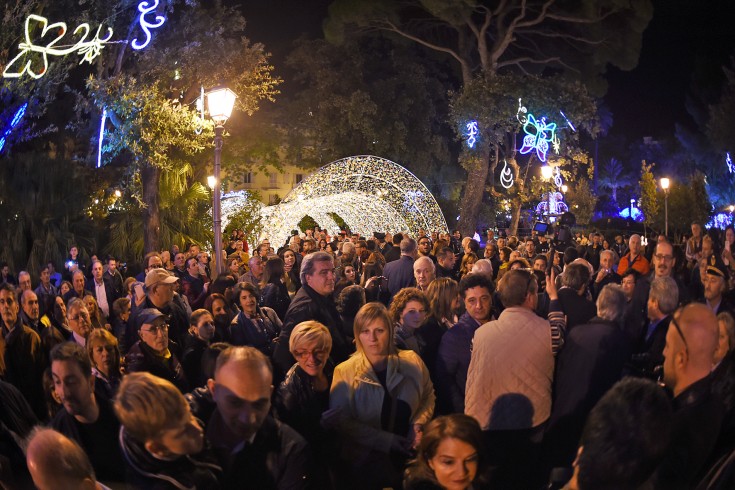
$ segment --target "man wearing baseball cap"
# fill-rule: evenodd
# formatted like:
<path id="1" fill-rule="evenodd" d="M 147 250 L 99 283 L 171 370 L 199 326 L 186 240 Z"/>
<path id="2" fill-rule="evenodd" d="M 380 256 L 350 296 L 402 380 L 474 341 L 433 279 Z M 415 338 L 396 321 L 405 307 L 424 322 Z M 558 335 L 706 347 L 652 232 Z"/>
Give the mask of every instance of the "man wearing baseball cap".
<path id="1" fill-rule="evenodd" d="M 135 305 L 128 320 L 127 335 L 128 345 L 133 345 L 138 339 L 138 317 L 143 309 L 155 308 L 168 317 L 169 331 L 169 338 L 182 345 L 182 341 L 188 329 L 189 323 L 187 312 L 174 301 L 174 295 L 175 283 L 179 280 L 176 276 L 161 268 L 155 268 L 148 271 L 145 278 L 145 299 L 141 304 Z"/>
<path id="2" fill-rule="evenodd" d="M 721 258 L 716 254 L 712 254 L 708 260 L 705 276 L 701 279 L 704 287 L 704 297 L 701 302 L 705 303 L 716 315 L 724 311 L 733 312 L 733 304 L 724 297 L 725 293 L 727 292 L 729 275 L 728 270 Z"/>

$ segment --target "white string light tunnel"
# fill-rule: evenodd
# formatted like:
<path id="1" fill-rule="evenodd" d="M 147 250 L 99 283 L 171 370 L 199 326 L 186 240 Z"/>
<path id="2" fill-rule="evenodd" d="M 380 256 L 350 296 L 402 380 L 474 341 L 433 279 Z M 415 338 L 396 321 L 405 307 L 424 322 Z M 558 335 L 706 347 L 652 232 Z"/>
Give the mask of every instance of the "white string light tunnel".
<path id="1" fill-rule="evenodd" d="M 387 159 L 369 155 L 363 155 L 344 158 L 321 167 L 295 187 L 278 205 L 263 208 L 262 213 L 264 225 L 261 237 L 269 239 L 274 246 L 283 244 L 291 232 L 306 215 L 310 216 L 331 235 L 339 233 L 339 227 L 330 213 L 334 213 L 341 217 L 352 232 L 357 232 L 364 236 L 371 236 L 374 231 L 395 233 L 407 231 L 416 237 L 419 228 L 431 232 L 447 232 L 447 225 L 442 212 L 432 194 L 418 178 L 405 168 Z"/>

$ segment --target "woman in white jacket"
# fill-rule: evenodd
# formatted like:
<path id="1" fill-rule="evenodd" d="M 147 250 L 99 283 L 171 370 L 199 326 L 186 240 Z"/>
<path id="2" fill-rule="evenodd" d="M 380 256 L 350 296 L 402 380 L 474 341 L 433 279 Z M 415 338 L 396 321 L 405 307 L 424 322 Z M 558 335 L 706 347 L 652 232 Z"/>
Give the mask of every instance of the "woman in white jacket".
<path id="1" fill-rule="evenodd" d="M 345 478 L 351 488 L 382 488 L 392 486 L 400 488 L 401 475 L 407 460 L 420 441 L 423 425 L 431 420 L 434 409 L 435 396 L 427 368 L 415 352 L 395 348 L 393 323 L 386 308 L 381 303 L 368 303 L 359 310 L 354 322 L 354 330 L 357 352 L 349 359 L 336 367 L 330 394 L 330 412 L 337 414 L 341 446 L 340 457 L 344 460 Z"/>

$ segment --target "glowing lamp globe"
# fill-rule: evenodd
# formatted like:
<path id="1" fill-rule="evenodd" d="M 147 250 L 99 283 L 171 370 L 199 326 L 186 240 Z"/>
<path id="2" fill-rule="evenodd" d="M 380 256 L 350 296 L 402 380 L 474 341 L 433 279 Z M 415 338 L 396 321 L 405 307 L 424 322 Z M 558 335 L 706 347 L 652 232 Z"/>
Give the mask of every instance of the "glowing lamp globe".
<path id="1" fill-rule="evenodd" d="M 670 179 L 668 178 L 661 178 L 660 181 L 661 188 L 664 190 L 668 190 L 670 186 Z"/>
<path id="2" fill-rule="evenodd" d="M 211 175 L 207 177 L 207 181 L 208 185 L 211 189 L 214 189 L 217 183 L 217 179 L 215 178 L 216 177 Z"/>
<path id="3" fill-rule="evenodd" d="M 551 167 L 547 165 L 541 167 L 541 174 L 543 178 L 548 180 L 552 177 L 553 173 L 553 171 Z"/>
<path id="4" fill-rule="evenodd" d="M 229 118 L 233 109 L 237 95 L 231 90 L 227 88 L 219 88 L 211 91 L 207 94 L 207 101 L 209 114 L 216 124 L 224 124 Z"/>

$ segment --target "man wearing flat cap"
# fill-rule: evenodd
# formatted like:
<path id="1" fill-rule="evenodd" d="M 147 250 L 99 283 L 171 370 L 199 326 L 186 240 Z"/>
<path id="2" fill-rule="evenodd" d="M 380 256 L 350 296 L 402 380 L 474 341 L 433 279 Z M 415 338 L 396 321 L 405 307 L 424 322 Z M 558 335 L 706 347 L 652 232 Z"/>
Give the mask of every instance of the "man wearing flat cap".
<path id="1" fill-rule="evenodd" d="M 173 300 L 174 296 L 175 283 L 179 280 L 176 276 L 161 268 L 155 268 L 148 271 L 145 278 L 145 289 L 146 295 L 144 301 L 139 305 L 134 305 L 128 322 L 127 333 L 128 346 L 138 341 L 138 316 L 143 309 L 155 308 L 168 317 L 169 330 L 168 337 L 183 346 L 182 341 L 189 327 L 189 319 L 185 310 Z"/>
<path id="2" fill-rule="evenodd" d="M 705 304 L 716 314 L 726 311 L 732 313 L 734 305 L 725 297 L 727 292 L 729 275 L 728 269 L 720 257 L 714 254 L 709 257 L 704 277 L 702 279 L 704 290 L 704 298 L 700 301 Z"/>

